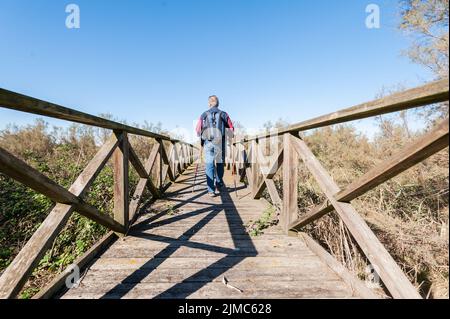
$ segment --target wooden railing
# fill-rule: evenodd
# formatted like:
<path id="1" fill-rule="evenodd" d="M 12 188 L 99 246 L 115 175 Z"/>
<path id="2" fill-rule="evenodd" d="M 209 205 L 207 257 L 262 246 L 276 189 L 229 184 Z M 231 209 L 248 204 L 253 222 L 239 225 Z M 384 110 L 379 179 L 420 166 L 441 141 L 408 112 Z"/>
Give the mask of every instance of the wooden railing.
<path id="1" fill-rule="evenodd" d="M 281 224 L 287 233 L 295 234 L 308 224 L 335 210 L 345 224 L 367 258 L 372 264 L 386 287 L 394 298 L 420 298 L 420 295 L 394 260 L 352 205 L 351 201 L 443 149 L 449 146 L 449 122 L 448 118 L 438 125 L 428 134 L 406 147 L 378 166 L 372 169 L 342 190 L 340 188 L 311 151 L 299 133 L 304 131 L 350 121 L 442 102 L 449 101 L 449 81 L 446 79 L 413 89 L 307 121 L 293 125 L 279 132 L 263 134 L 234 143 L 231 152 L 231 158 L 234 170 L 242 172 L 242 177 L 246 176 L 254 198 L 260 198 L 266 189 L 273 203 L 279 210 Z M 301 159 L 315 179 L 326 197 L 325 202 L 299 217 L 298 212 L 298 171 L 299 159 Z M 262 159 L 266 159 L 259 143 L 268 139 L 282 137 L 278 152 L 272 155 L 269 168 L 264 171 L 261 170 Z M 280 167 L 283 167 L 282 179 L 283 189 L 281 199 L 273 179 Z"/>
<path id="2" fill-rule="evenodd" d="M 198 157 L 198 151 L 193 145 L 161 135 L 101 118 L 9 91 L 0 89 L 0 106 L 29 113 L 37 114 L 113 130 L 111 136 L 68 190 L 64 188 L 4 149 L 0 147 L 0 172 L 44 195 L 56 203 L 50 213 L 2 275 L 0 279 L 0 299 L 16 297 L 37 265 L 67 222 L 71 214 L 75 211 L 121 235 L 126 234 L 136 217 L 143 193 L 147 187 L 154 199 L 160 198 L 169 185 Z M 113 218 L 84 201 L 85 196 L 94 180 L 110 159 L 112 159 L 114 175 L 114 199 Z M 146 162 L 142 163 L 128 140 L 129 133 L 154 139 L 154 145 Z M 140 178 L 133 196 L 129 197 L 129 162 L 133 166 Z M 159 176 L 156 181 L 152 180 L 151 175 Z M 165 149 L 168 144 L 171 150 Z M 167 176 L 169 180 L 166 184 Z"/>

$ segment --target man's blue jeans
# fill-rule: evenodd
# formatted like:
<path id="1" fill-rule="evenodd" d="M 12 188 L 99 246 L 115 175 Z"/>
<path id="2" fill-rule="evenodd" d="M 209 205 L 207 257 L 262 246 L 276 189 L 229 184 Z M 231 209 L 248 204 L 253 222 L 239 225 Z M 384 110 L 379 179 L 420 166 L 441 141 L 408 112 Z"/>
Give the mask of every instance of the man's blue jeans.
<path id="1" fill-rule="evenodd" d="M 205 141 L 204 148 L 205 159 L 206 165 L 206 171 L 208 192 L 211 193 L 215 192 L 216 185 L 221 188 L 224 184 L 223 180 L 224 172 L 224 160 L 225 156 L 223 148 L 225 148 L 220 145 L 216 145 L 209 141 Z"/>

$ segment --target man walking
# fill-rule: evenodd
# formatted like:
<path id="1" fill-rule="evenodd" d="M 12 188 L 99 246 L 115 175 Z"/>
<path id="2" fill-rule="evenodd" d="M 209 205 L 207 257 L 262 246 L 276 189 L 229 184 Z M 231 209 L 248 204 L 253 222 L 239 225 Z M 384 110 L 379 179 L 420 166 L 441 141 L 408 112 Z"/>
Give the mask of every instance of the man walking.
<path id="1" fill-rule="evenodd" d="M 232 137 L 234 130 L 233 124 L 227 113 L 219 109 L 219 100 L 217 96 L 213 95 L 208 98 L 209 109 L 202 114 L 198 122 L 196 130 L 199 137 L 201 137 L 201 144 L 204 150 L 205 157 L 207 182 L 208 192 L 210 196 L 215 196 L 216 187 L 220 191 L 224 186 L 223 180 L 225 159 L 226 139 L 228 131 Z"/>

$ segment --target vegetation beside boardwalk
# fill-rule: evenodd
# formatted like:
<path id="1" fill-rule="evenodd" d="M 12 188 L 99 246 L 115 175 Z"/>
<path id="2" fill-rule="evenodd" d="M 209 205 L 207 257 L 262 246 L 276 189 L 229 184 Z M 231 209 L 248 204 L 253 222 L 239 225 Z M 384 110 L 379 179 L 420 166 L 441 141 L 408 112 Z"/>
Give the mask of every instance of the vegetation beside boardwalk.
<path id="1" fill-rule="evenodd" d="M 26 162 L 65 188 L 69 188 L 96 153 L 108 136 L 108 130 L 90 128 L 82 125 L 74 125 L 67 129 L 57 128 L 51 128 L 42 120 L 37 120 L 35 124 L 24 127 L 16 127 L 12 126 L 0 132 L 0 146 Z M 0 273 L 7 267 L 37 229 L 53 207 L 54 203 L 42 195 L 26 187 L 4 175 L 0 173 Z M 84 253 L 107 232 L 106 228 L 74 212 L 51 248 L 40 262 L 21 294 L 21 298 L 30 298 L 51 280 L 58 273 L 67 268 L 76 258 Z M 112 167 L 109 162 L 96 179 L 86 196 L 85 200 L 104 213 L 111 214 L 113 203 L 113 176 Z M 131 136 L 130 140 L 141 159 L 146 158 L 149 154 L 153 143 L 151 139 Z M 137 174 L 130 166 L 130 176 L 131 186 L 136 185 L 138 178 Z M 145 129 L 160 130 L 158 126 L 146 125 Z M 135 188 L 131 187 L 130 197 L 133 193 Z"/>
<path id="2" fill-rule="evenodd" d="M 448 148 L 363 196 L 354 203 L 356 207 L 389 251 L 426 297 L 448 297 L 448 191 L 449 187 L 448 170 Z M 8 128 L 0 133 L 0 145 L 65 187 L 69 187 L 98 150 L 98 146 L 105 137 L 102 132 L 78 125 L 65 129 L 50 130 L 44 121 L 37 121 L 35 125 L 19 128 Z M 357 132 L 351 125 L 343 125 L 317 130 L 306 136 L 307 143 L 342 189 L 353 180 L 390 156 L 425 132 L 412 133 L 406 122 L 390 117 L 384 117 L 379 120 L 379 133 L 371 140 Z M 0 272 L 6 268 L 47 215 L 53 204 L 49 199 L 0 174 Z M 21 295 L 25 298 L 31 297 L 55 275 L 64 269 L 102 237 L 108 231 L 103 227 L 80 215 L 75 213 L 34 272 Z M 345 227 L 333 213 L 309 226 L 307 231 L 343 263 L 362 278 L 366 278 L 366 261 Z M 113 179 L 111 166 L 108 164 L 95 181 L 88 195 L 88 201 L 103 212 L 112 212 Z M 299 202 L 300 211 L 304 212 L 323 201 L 324 197 L 306 167 L 300 165 Z M 260 219 L 248 227 L 253 236 L 257 236 L 273 223 L 273 209 L 268 209 Z M 140 158 L 145 158 L 151 148 L 150 139 L 135 142 Z M 137 174 L 131 169 L 132 185 L 137 182 Z M 279 179 L 277 183 L 281 191 L 281 183 Z"/>
<path id="3" fill-rule="evenodd" d="M 424 297 L 448 297 L 449 276 L 449 210 L 448 202 L 449 182 L 448 163 L 448 148 L 354 201 L 354 205 L 377 235 L 380 240 L 418 288 Z M 407 112 L 402 112 L 398 118 L 385 116 L 379 118 L 379 132 L 372 141 L 349 125 L 342 125 L 316 130 L 306 136 L 306 141 L 311 149 L 342 188 L 432 128 L 437 121 L 448 116 L 448 103 L 426 108 L 422 119 L 429 125 L 425 130 L 415 132 L 409 126 Z M 58 128 L 50 130 L 45 122 L 38 120 L 36 124 L 21 128 L 11 127 L 0 132 L 0 145 L 37 169 L 67 189 L 87 165 L 110 133 L 106 130 L 89 128 L 85 126 L 75 125 L 67 129 Z M 406 53 L 411 60 L 431 70 L 436 78 L 448 77 L 448 32 L 449 0 L 401 0 L 401 28 L 413 36 L 413 44 Z M 45 197 L 0 174 L 0 273 L 6 268 L 45 218 L 54 204 Z M 21 298 L 30 298 L 54 276 L 65 268 L 86 251 L 106 233 L 105 228 L 75 213 L 44 257 L 21 293 Z M 332 213 L 309 226 L 305 229 L 349 269 L 362 278 L 367 277 L 367 263 L 344 224 Z M 86 200 L 105 214 L 112 212 L 112 167 L 108 164 L 95 181 Z M 300 214 L 322 202 L 324 198 L 314 180 L 305 167 L 300 166 L 299 200 Z M 145 160 L 151 149 L 151 139 L 132 137 L 131 141 L 140 158 Z M 260 219 L 250 226 L 250 231 L 255 237 L 270 225 L 273 211 L 268 210 Z M 142 128 L 159 133 L 162 127 L 147 124 Z M 137 174 L 131 168 L 130 173 L 132 185 L 138 180 Z M 281 182 L 278 178 L 277 185 L 282 190 Z M 273 124 L 269 123 L 264 128 L 271 128 Z M 275 126 L 286 125 L 280 121 Z"/>

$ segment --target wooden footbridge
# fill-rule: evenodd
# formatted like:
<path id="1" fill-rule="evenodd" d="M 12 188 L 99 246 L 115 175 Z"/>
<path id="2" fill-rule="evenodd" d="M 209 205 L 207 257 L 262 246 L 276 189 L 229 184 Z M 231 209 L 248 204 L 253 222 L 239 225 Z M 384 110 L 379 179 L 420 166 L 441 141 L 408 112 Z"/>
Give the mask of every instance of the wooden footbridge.
<path id="1" fill-rule="evenodd" d="M 66 189 L 0 147 L 0 172 L 50 198 L 56 203 L 47 217 L 0 278 L 0 298 L 15 298 L 24 286 L 28 278 L 71 215 L 75 211 L 108 228 L 112 231 L 74 263 L 82 270 L 78 284 L 68 290 L 65 283 L 72 274 L 71 268 L 60 274 L 34 298 L 378 298 L 377 294 L 349 272 L 315 241 L 302 231 L 303 227 L 333 211 L 337 213 L 381 279 L 387 292 L 394 298 L 420 298 L 419 293 L 351 204 L 354 199 L 448 146 L 449 122 L 447 118 L 429 133 L 360 177 L 344 189 L 340 189 L 307 146 L 300 132 L 308 130 L 446 101 L 450 98 L 446 79 L 288 127 L 280 132 L 252 137 L 229 145 L 229 161 L 225 179 L 227 187 L 216 197 L 207 196 L 204 174 L 200 166 L 197 177 L 195 168 L 201 157 L 195 146 L 157 134 L 97 117 L 16 93 L 0 89 L 0 106 L 12 109 L 110 129 L 113 133 L 71 187 Z M 111 216 L 101 212 L 84 200 L 93 181 L 111 157 L 114 169 L 114 208 Z M 305 214 L 298 215 L 298 167 L 300 160 L 306 165 L 327 198 L 325 202 Z M 143 164 L 127 139 L 130 134 L 143 136 L 155 140 L 149 157 Z M 256 221 L 268 210 L 274 210 L 275 222 L 261 236 L 253 237 L 248 233 L 248 225 Z M 271 156 L 265 156 L 262 141 L 278 139 L 279 151 Z M 140 178 L 134 194 L 129 194 L 129 164 L 134 167 Z M 282 190 L 278 190 L 274 181 L 275 174 L 282 169 Z M 144 189 L 151 191 L 151 204 L 142 205 Z M 267 190 L 269 201 L 262 198 Z"/>

